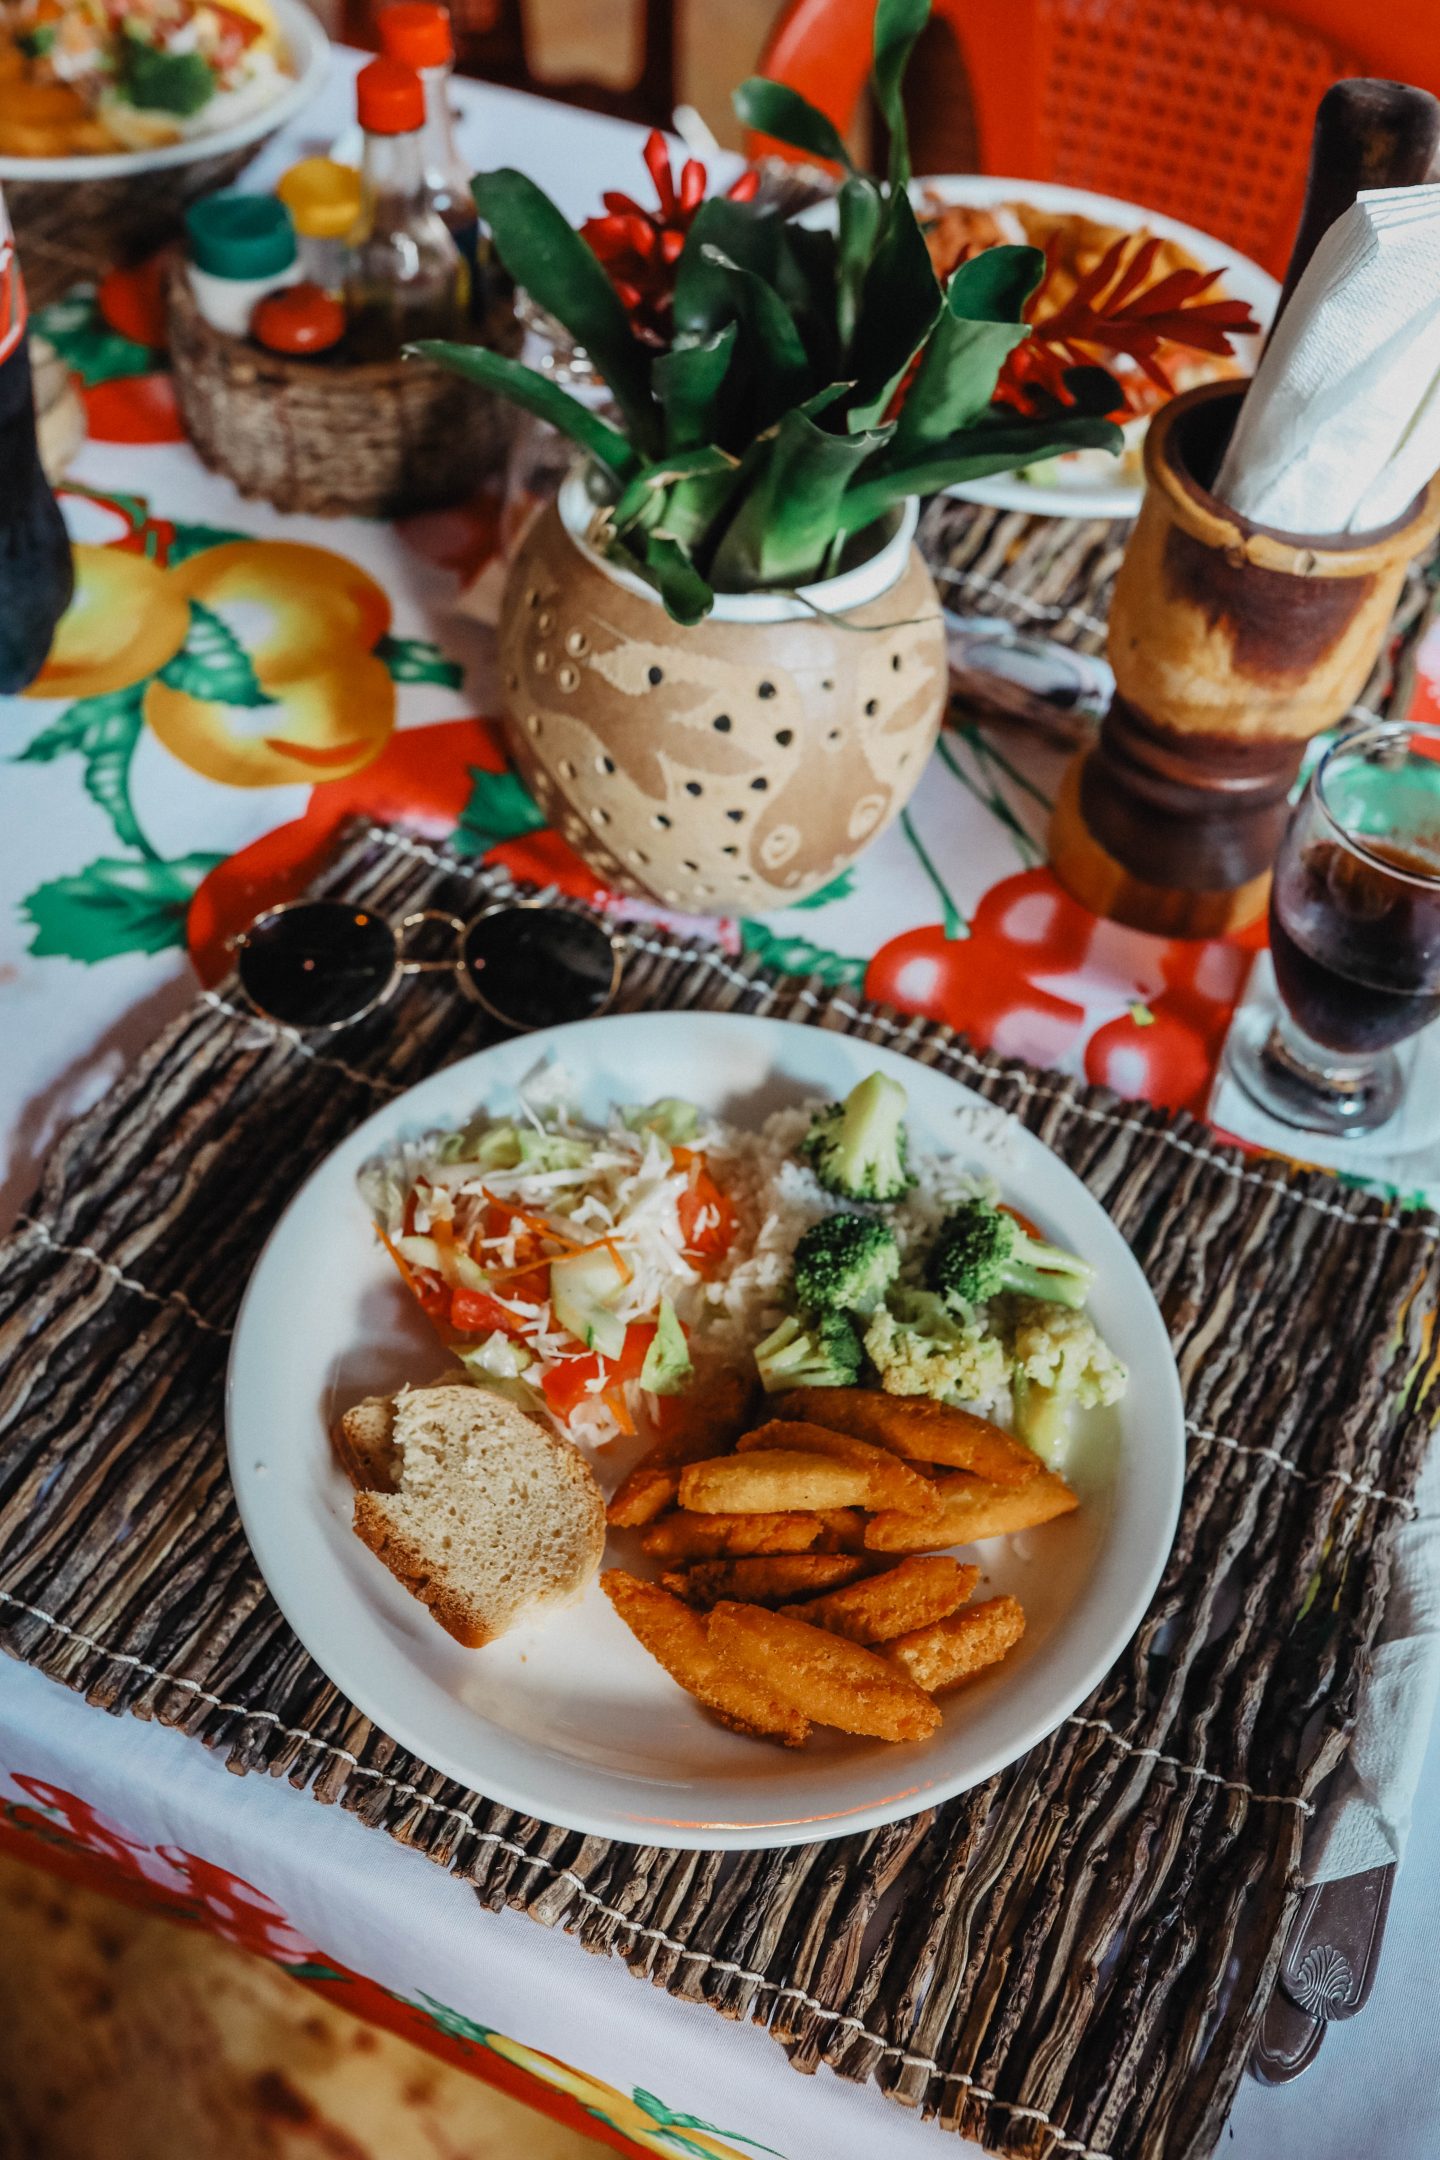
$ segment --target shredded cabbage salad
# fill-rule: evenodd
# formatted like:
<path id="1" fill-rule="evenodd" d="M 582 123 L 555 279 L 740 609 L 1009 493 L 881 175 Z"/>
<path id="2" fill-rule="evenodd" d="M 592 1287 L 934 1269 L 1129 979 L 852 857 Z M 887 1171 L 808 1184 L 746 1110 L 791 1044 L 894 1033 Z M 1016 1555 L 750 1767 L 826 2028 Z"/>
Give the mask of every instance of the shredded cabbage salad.
<path id="1" fill-rule="evenodd" d="M 446 1341 L 476 1377 L 545 1407 L 577 1438 L 596 1445 L 635 1429 L 637 1396 L 679 1393 L 692 1378 L 686 1324 L 736 1233 L 736 1211 L 707 1165 L 707 1130 L 695 1106 L 674 1099 L 615 1109 L 604 1127 L 585 1122 L 548 1072 L 545 1087 L 522 1092 L 515 1119 L 478 1117 L 462 1129 L 426 1135 L 367 1166 L 360 1181 L 382 1240 L 407 1284 Z"/>

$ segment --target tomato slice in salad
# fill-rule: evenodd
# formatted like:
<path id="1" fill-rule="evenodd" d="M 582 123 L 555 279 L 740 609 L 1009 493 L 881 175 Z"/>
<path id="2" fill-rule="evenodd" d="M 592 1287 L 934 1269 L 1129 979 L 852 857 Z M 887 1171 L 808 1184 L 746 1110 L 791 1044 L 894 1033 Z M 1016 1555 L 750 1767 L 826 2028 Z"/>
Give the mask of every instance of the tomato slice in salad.
<path id="1" fill-rule="evenodd" d="M 656 1332 L 656 1322 L 633 1322 L 628 1326 L 620 1356 L 609 1360 L 596 1353 L 588 1353 L 550 1366 L 541 1377 L 541 1386 L 551 1411 L 564 1422 L 587 1396 L 602 1395 L 615 1411 L 625 1384 L 638 1379 Z"/>
<path id="2" fill-rule="evenodd" d="M 449 1316 L 451 1325 L 461 1334 L 491 1333 L 497 1330 L 513 1335 L 521 1334 L 525 1325 L 525 1316 L 512 1310 L 491 1293 L 459 1286 L 450 1293 Z"/>

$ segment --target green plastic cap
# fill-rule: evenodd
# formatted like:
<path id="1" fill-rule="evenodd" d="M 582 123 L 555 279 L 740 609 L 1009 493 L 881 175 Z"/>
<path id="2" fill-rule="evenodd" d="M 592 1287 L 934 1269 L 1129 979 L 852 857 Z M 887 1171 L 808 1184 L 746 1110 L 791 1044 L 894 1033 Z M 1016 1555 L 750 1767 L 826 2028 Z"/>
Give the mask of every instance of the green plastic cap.
<path id="1" fill-rule="evenodd" d="M 226 191 L 201 198 L 186 208 L 185 219 L 189 257 L 199 269 L 218 277 L 245 281 L 280 274 L 296 262 L 297 250 L 294 230 L 288 208 L 274 196 Z"/>

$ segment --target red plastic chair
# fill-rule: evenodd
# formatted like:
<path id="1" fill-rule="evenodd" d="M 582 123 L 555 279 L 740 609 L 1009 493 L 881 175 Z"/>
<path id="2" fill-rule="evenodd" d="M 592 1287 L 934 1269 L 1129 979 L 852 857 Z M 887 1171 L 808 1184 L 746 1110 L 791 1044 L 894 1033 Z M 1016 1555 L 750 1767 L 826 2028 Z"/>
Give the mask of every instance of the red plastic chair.
<path id="1" fill-rule="evenodd" d="M 1440 17 L 1434 0 L 1279 0 L 1263 8 L 1234 0 L 935 0 L 935 16 L 955 42 L 968 81 L 981 171 L 1059 182 L 1129 199 L 1192 223 L 1282 273 L 1298 215 L 1315 107 L 1333 80 L 1356 73 L 1406 80 L 1440 93 Z M 793 0 L 773 32 L 759 71 L 796 88 L 847 131 L 860 105 L 869 65 L 874 0 Z"/>

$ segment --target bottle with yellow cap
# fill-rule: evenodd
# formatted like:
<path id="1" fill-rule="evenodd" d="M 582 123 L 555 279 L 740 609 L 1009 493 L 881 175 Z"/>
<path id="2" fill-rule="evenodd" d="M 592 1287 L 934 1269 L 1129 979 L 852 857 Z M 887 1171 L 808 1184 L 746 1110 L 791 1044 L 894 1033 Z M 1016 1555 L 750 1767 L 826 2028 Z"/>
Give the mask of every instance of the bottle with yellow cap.
<path id="1" fill-rule="evenodd" d="M 310 283 L 330 293 L 342 293 L 350 268 L 350 237 L 359 220 L 362 201 L 360 172 L 329 158 L 316 156 L 302 160 L 288 169 L 276 187 L 277 194 L 288 209 L 298 240 L 303 276 Z"/>
<path id="2" fill-rule="evenodd" d="M 360 215 L 352 237 L 352 266 L 345 291 L 350 323 L 348 347 L 358 360 L 394 357 L 408 341 L 425 338 L 455 339 L 464 335 L 469 292 L 469 271 L 448 228 L 428 199 L 422 159 L 422 137 L 425 115 L 423 87 L 415 70 L 382 55 L 363 68 L 357 82 L 358 117 L 365 136 Z"/>

